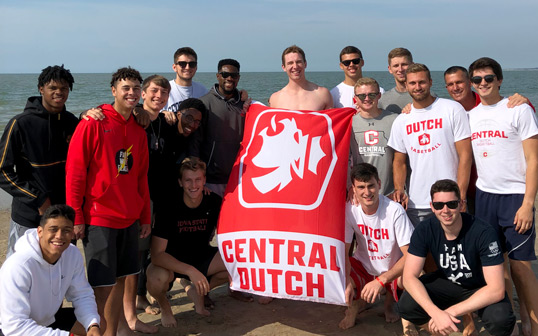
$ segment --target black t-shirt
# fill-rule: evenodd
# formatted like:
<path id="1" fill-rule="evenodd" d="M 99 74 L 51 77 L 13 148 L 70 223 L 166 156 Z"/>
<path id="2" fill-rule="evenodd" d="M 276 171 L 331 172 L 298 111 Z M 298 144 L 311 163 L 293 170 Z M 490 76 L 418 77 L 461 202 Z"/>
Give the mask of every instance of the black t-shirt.
<path id="1" fill-rule="evenodd" d="M 188 264 L 195 264 L 198 260 L 198 256 L 205 255 L 204 251 L 210 247 L 209 243 L 213 233 L 216 228 L 222 201 L 221 197 L 213 193 L 209 195 L 204 195 L 201 203 L 198 207 L 193 209 L 186 206 L 183 200 L 183 191 L 180 192 L 167 201 L 165 206 L 161 207 L 156 213 L 155 222 L 152 235 L 168 240 L 168 243 L 165 251 L 177 259 Z"/>
<path id="2" fill-rule="evenodd" d="M 437 218 L 433 216 L 419 224 L 412 235 L 408 253 L 421 257 L 426 257 L 427 253 L 431 252 L 440 273 L 445 278 L 465 288 L 473 289 L 482 287 L 486 285 L 481 267 L 503 264 L 503 257 L 496 232 L 491 226 L 466 213 L 461 213 L 463 225 L 457 238 L 453 240 L 448 240 Z"/>
<path id="3" fill-rule="evenodd" d="M 178 161 L 183 159 L 186 155 L 187 145 L 187 138 L 180 134 L 176 125 L 169 125 L 166 121 L 164 114 L 160 113 L 158 117 L 146 128 L 149 152 L 149 162 L 148 181 L 151 198 L 155 206 L 159 205 L 168 195 L 167 189 L 169 189 L 171 183 L 177 183 L 179 165 Z"/>

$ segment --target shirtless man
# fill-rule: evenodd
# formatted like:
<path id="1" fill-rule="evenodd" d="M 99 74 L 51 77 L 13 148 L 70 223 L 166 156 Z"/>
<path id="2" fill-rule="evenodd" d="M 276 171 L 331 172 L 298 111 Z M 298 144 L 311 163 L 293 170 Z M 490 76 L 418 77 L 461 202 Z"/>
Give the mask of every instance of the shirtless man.
<path id="1" fill-rule="evenodd" d="M 284 50 L 282 54 L 282 68 L 287 74 L 289 78 L 288 84 L 282 89 L 272 94 L 269 100 L 269 106 L 273 107 L 296 110 L 303 110 L 316 111 L 328 109 L 333 107 L 333 102 L 332 97 L 328 89 L 306 80 L 304 71 L 307 65 L 305 54 L 301 48 L 295 45 L 292 45 Z"/>

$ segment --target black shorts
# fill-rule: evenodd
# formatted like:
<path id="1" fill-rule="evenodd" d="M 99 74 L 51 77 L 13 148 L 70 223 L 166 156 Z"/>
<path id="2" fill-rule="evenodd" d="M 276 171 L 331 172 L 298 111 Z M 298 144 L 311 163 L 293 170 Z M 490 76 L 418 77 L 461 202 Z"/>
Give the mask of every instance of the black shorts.
<path id="1" fill-rule="evenodd" d="M 423 284 L 431 300 L 439 309 L 443 310 L 449 307 L 467 299 L 479 289 L 466 289 L 440 276 L 438 272 L 425 274 L 419 278 Z M 485 329 L 492 335 L 504 336 L 510 335 L 512 331 L 516 321 L 515 315 L 513 314 L 512 307 L 507 294 L 501 301 L 477 310 L 476 312 L 484 324 Z M 430 317 L 406 290 L 405 290 L 397 304 L 401 317 L 417 325 L 423 325 L 429 321 Z"/>
<path id="2" fill-rule="evenodd" d="M 139 225 L 137 220 L 133 225 L 123 229 L 116 229 L 98 226 L 87 225 L 85 238 L 83 240 L 84 249 L 87 267 L 88 281 L 92 287 L 96 287 L 113 286 L 116 282 L 116 278 L 139 273 L 140 271 L 140 265 L 138 254 Z"/>
<path id="3" fill-rule="evenodd" d="M 61 307 L 55 315 L 55 322 L 48 326 L 49 328 L 56 329 L 64 330 L 70 332 L 77 320 L 74 312 L 74 308 L 69 307 L 65 308 Z"/>
<path id="4" fill-rule="evenodd" d="M 194 267 L 207 278 L 210 280 L 210 277 L 207 276 L 208 269 L 210 264 L 214 257 L 218 252 L 218 247 L 209 246 L 203 253 L 199 254 L 197 259 L 193 260 L 186 261 L 180 260 Z M 189 280 L 189 278 L 187 275 L 174 272 L 174 278 L 170 284 L 170 289 L 173 284 L 173 281 L 177 278 L 183 278 Z"/>

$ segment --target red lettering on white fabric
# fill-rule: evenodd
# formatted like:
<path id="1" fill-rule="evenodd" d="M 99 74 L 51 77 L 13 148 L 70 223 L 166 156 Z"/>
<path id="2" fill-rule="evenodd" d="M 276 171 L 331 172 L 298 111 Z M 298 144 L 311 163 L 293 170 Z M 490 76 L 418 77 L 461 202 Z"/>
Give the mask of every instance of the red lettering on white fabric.
<path id="1" fill-rule="evenodd" d="M 324 283 L 324 278 L 322 274 L 318 274 L 317 277 L 317 283 L 314 283 L 313 280 L 314 275 L 311 273 L 307 273 L 306 276 L 306 280 L 307 296 L 312 297 L 314 297 L 314 289 L 318 289 L 318 297 L 322 298 L 325 297 L 324 288 L 325 288 Z"/>
<path id="2" fill-rule="evenodd" d="M 406 131 L 408 135 L 415 133 L 422 132 L 427 130 L 436 129 L 442 128 L 442 118 L 438 118 L 434 119 L 426 120 L 416 122 L 406 125 Z"/>
<path id="3" fill-rule="evenodd" d="M 283 271 L 282 270 L 272 269 L 268 269 L 267 272 L 271 277 L 272 288 L 272 292 L 276 294 L 277 293 L 279 292 L 278 281 L 278 277 L 283 274 Z"/>
<path id="4" fill-rule="evenodd" d="M 292 277 L 293 278 L 295 278 L 297 282 L 298 281 L 302 281 L 302 275 L 300 272 L 294 271 L 287 271 L 285 274 L 285 290 L 287 294 L 291 295 L 295 295 L 297 296 L 302 295 L 302 288 L 294 285 Z"/>
<path id="5" fill-rule="evenodd" d="M 241 246 L 246 244 L 246 239 L 237 239 L 235 240 L 235 244 L 236 258 L 237 262 L 246 262 L 246 257 L 242 256 L 242 255 L 244 251 L 244 248 Z"/>
<path id="6" fill-rule="evenodd" d="M 233 249 L 233 242 L 230 240 L 225 240 L 227 241 L 223 241 L 222 244 L 223 256 L 226 262 L 231 263 L 234 261 L 233 256 L 233 254 L 229 254 L 229 250 L 232 249 Z"/>
<path id="7" fill-rule="evenodd" d="M 250 239 L 249 242 L 249 250 L 250 254 L 249 258 L 250 262 L 256 262 L 255 257 L 256 255 L 259 263 L 266 263 L 266 240 L 267 239 L 263 238 L 259 240 L 261 241 L 259 246 L 255 239 Z"/>
<path id="8" fill-rule="evenodd" d="M 273 257 L 274 263 L 280 263 L 280 246 L 284 244 L 286 240 L 282 239 L 269 239 L 269 243 L 273 245 Z"/>
<path id="9" fill-rule="evenodd" d="M 313 243 L 308 264 L 308 267 L 315 267 L 316 264 L 319 264 L 322 269 L 327 269 L 327 265 L 323 248 L 323 245 L 319 243 Z"/>
<path id="10" fill-rule="evenodd" d="M 301 241 L 289 240 L 288 245 L 288 264 L 291 265 L 295 265 L 294 260 L 294 259 L 297 260 L 297 265 L 304 266 L 305 266 L 305 264 L 303 258 L 305 254 L 305 246 L 304 242 Z"/>

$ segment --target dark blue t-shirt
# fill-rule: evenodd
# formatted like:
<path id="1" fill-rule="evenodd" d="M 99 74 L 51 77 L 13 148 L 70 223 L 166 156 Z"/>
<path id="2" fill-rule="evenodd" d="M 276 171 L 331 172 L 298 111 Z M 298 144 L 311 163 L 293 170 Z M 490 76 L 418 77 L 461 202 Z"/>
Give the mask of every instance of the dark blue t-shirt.
<path id="1" fill-rule="evenodd" d="M 440 273 L 445 278 L 465 288 L 473 289 L 482 287 L 486 285 L 483 275 L 482 267 L 502 264 L 504 260 L 496 232 L 491 226 L 478 219 L 466 213 L 461 213 L 463 223 L 462 228 L 457 238 L 448 241 L 438 219 L 434 215 L 419 224 L 412 235 L 408 253 L 421 257 L 426 257 L 427 253 L 431 252 Z"/>

